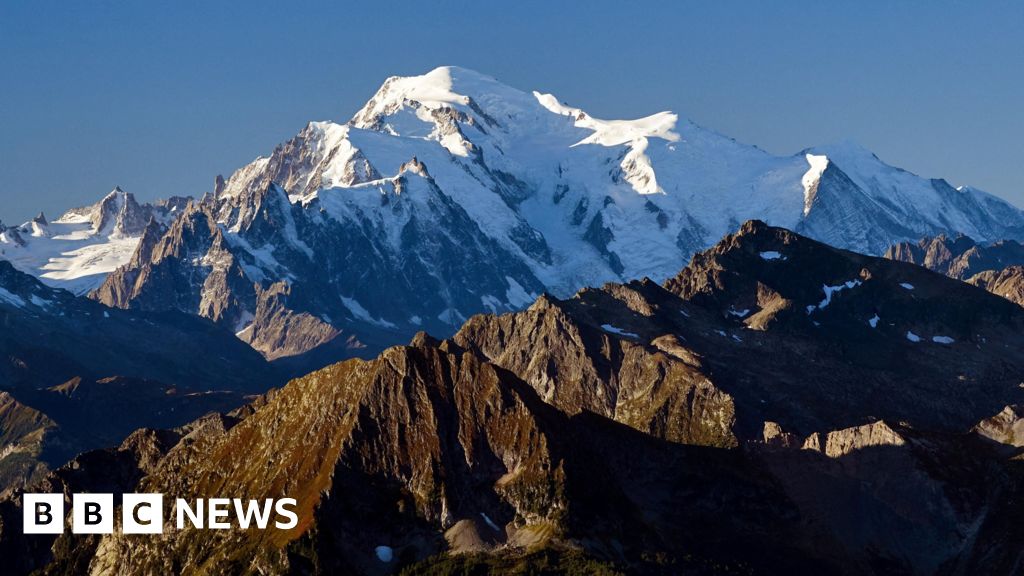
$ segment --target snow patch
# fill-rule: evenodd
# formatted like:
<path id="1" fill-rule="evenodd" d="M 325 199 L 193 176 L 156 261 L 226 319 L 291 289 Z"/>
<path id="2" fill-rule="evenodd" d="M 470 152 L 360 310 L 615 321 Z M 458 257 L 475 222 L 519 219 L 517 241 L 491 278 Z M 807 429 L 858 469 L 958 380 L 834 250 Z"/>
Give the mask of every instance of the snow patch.
<path id="1" fill-rule="evenodd" d="M 47 307 L 53 303 L 49 300 L 44 299 L 34 294 L 30 296 L 30 300 L 32 304 L 38 307 Z"/>
<path id="2" fill-rule="evenodd" d="M 824 155 L 814 155 L 809 153 L 805 155 L 809 168 L 802 177 L 801 182 L 804 192 L 804 204 L 803 215 L 807 216 L 811 210 L 821 176 L 829 163 L 828 157 Z"/>
<path id="3" fill-rule="evenodd" d="M 728 310 L 728 312 L 731 315 L 741 318 L 745 317 L 750 313 L 750 309 L 744 309 L 739 311 L 732 309 Z"/>
<path id="4" fill-rule="evenodd" d="M 457 310 L 452 308 L 447 308 L 436 317 L 441 321 L 454 326 L 458 326 L 466 320 L 464 316 Z"/>
<path id="5" fill-rule="evenodd" d="M 508 283 L 509 287 L 506 292 L 506 301 L 514 307 L 525 307 L 531 303 L 536 299 L 536 295 L 530 294 L 513 278 L 506 276 L 505 278 Z"/>
<path id="6" fill-rule="evenodd" d="M 932 337 L 932 342 L 940 344 L 952 344 L 956 341 L 953 338 L 946 336 L 939 335 Z"/>
<path id="7" fill-rule="evenodd" d="M 626 337 L 635 338 L 639 338 L 637 334 L 625 331 L 612 325 L 608 324 L 602 324 L 601 327 L 604 331 L 618 335 Z"/>
<path id="8" fill-rule="evenodd" d="M 21 297 L 10 292 L 3 288 L 0 288 L 0 300 L 8 302 L 8 303 L 20 308 L 24 307 L 26 303 Z"/>
<path id="9" fill-rule="evenodd" d="M 760 253 L 760 257 L 765 260 L 771 261 L 772 260 L 785 260 L 786 258 L 780 252 L 776 251 L 765 251 Z"/>
<path id="10" fill-rule="evenodd" d="M 873 317 L 868 320 L 868 324 L 869 324 L 871 328 L 876 328 L 880 319 L 880 318 L 876 313 Z"/>
<path id="11" fill-rule="evenodd" d="M 822 289 L 824 293 L 824 298 L 819 304 L 807 306 L 807 313 L 810 314 L 816 310 L 820 310 L 826 308 L 831 302 L 833 295 L 845 289 L 851 289 L 862 284 L 860 280 L 851 280 L 842 284 L 833 286 L 823 285 Z"/>
<path id="12" fill-rule="evenodd" d="M 915 289 L 915 288 L 912 284 L 908 283 L 900 283 L 900 286 L 905 289 L 909 291 L 911 291 Z"/>
<path id="13" fill-rule="evenodd" d="M 388 546 L 380 545 L 375 548 L 375 554 L 379 561 L 385 563 L 391 563 L 394 557 L 394 552 L 392 548 Z"/>
<path id="14" fill-rule="evenodd" d="M 498 525 L 491 520 L 488 515 L 484 513 L 480 513 L 486 524 L 491 528 L 496 531 L 501 531 Z"/>
<path id="15" fill-rule="evenodd" d="M 234 332 L 236 336 L 240 335 L 243 332 L 251 325 L 255 318 L 255 317 L 249 310 L 244 310 L 240 316 L 234 327 Z"/>
<path id="16" fill-rule="evenodd" d="M 489 294 L 480 297 L 482 304 L 485 308 L 490 309 L 491 313 L 497 314 L 500 310 L 504 308 L 500 300 Z"/>
<path id="17" fill-rule="evenodd" d="M 906 334 L 906 338 L 908 341 L 915 342 L 920 342 L 922 338 L 911 331 L 908 330 Z"/>
<path id="18" fill-rule="evenodd" d="M 342 296 L 339 296 L 343 303 L 352 313 L 358 319 L 379 326 L 390 328 L 395 328 L 394 324 L 385 320 L 373 318 L 371 314 L 355 299 Z"/>

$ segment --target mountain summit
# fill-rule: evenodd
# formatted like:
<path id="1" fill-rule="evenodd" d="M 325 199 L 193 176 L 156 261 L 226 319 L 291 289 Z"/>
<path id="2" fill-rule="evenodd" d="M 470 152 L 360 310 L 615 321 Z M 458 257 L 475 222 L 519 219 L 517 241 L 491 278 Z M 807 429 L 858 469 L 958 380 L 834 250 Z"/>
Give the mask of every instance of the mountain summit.
<path id="1" fill-rule="evenodd" d="M 214 184 L 213 193 L 176 212 L 174 221 L 145 231 L 134 254 L 93 293 L 101 302 L 121 308 L 176 309 L 205 316 L 229 327 L 271 359 L 319 350 L 331 357 L 401 341 L 421 329 L 446 335 L 474 313 L 519 310 L 544 291 L 565 298 L 583 286 L 646 277 L 664 281 L 685 265 L 691 256 L 753 217 L 844 248 L 880 255 L 889 245 L 927 235 L 964 233 L 981 241 L 1024 237 L 1024 213 L 986 192 L 923 178 L 890 166 L 865 149 L 849 143 L 810 149 L 793 156 L 775 156 L 701 127 L 668 111 L 635 120 L 601 120 L 548 94 L 523 92 L 478 72 L 443 66 L 418 77 L 391 77 L 347 123 L 311 122 L 290 140 Z"/>

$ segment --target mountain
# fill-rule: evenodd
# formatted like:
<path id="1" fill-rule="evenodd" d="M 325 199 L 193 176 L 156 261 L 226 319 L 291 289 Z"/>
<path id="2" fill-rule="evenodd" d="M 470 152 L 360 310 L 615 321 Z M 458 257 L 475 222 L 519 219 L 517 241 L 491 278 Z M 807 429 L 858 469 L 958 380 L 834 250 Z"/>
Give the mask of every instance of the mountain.
<path id="1" fill-rule="evenodd" d="M 886 258 L 914 263 L 947 276 L 960 279 L 1024 306 L 1024 246 L 1013 240 L 1002 240 L 988 244 L 979 244 L 969 237 L 961 235 L 953 239 L 943 236 L 921 238 L 917 243 L 904 242 L 893 245 L 885 253 Z"/>
<path id="2" fill-rule="evenodd" d="M 1024 307 L 1024 266 L 1016 265 L 999 270 L 987 270 L 976 274 L 969 278 L 967 282 L 1003 297 L 1019 305 Z"/>
<path id="3" fill-rule="evenodd" d="M 483 573 L 542 565 L 642 574 L 1007 574 L 1020 565 L 1024 533 L 1019 527 L 1024 470 L 1020 464 L 1024 309 L 977 288 L 910 264 L 839 250 L 787 230 L 750 221 L 701 254 L 662 285 L 646 280 L 586 289 L 567 299 L 544 295 L 524 311 L 472 317 L 450 341 L 418 334 L 408 346 L 390 347 L 374 360 L 350 359 L 299 378 L 228 415 L 206 417 L 171 431 L 139 430 L 117 448 L 84 454 L 36 483 L 35 491 L 162 492 L 171 497 L 297 498 L 299 522 L 293 529 L 174 531 L 152 539 L 106 536 L 25 537 L 13 529 L 21 512 L 17 497 L 0 501 L 0 550 L 13 572 L 197 573 L 212 569 L 229 573 Z"/>
<path id="4" fill-rule="evenodd" d="M 226 411 L 245 403 L 247 395 L 258 394 L 279 383 L 277 374 L 258 353 L 208 320 L 177 312 L 146 313 L 111 309 L 93 301 L 44 284 L 0 260 L 0 421 L 0 492 L 34 478 L 83 451 L 116 444 L 136 427 L 177 427 L 211 410 Z"/>
<path id="5" fill-rule="evenodd" d="M 117 187 L 96 204 L 72 209 L 50 223 L 41 212 L 36 218 L 19 226 L 6 227 L 0 224 L 0 258 L 10 261 L 20 270 L 38 277 L 50 286 L 66 289 L 80 295 L 87 293 L 100 285 L 108 273 L 126 263 L 133 252 L 143 231 L 151 219 L 165 226 L 186 203 L 188 199 L 177 197 L 151 204 L 139 204 L 131 193 L 127 193 Z"/>
<path id="6" fill-rule="evenodd" d="M 844 248 L 880 254 L 891 244 L 928 234 L 963 233 L 982 240 L 1023 237 L 1024 217 L 1019 209 L 982 191 L 922 178 L 889 166 L 861 147 L 847 142 L 781 157 L 736 142 L 666 111 L 638 120 L 601 120 L 548 94 L 522 92 L 471 70 L 445 66 L 418 77 L 390 78 L 348 123 L 312 122 L 290 140 L 224 179 L 216 178 L 213 191 L 180 211 L 167 229 L 156 225 L 144 232 L 134 254 L 92 296 L 113 307 L 144 310 L 178 310 L 207 317 L 232 330 L 268 358 L 369 356 L 419 330 L 449 335 L 473 313 L 517 311 L 544 292 L 565 298 L 581 287 L 648 276 L 660 282 L 675 274 L 695 252 L 706 247 L 754 216 Z"/>
<path id="7" fill-rule="evenodd" d="M 57 385 L 77 376 L 95 379 L 114 375 L 158 380 L 168 383 L 189 383 L 189 387 L 212 389 L 217 387 L 249 391 L 263 391 L 268 378 L 266 362 L 246 345 L 207 320 L 178 312 L 150 313 L 110 309 L 94 301 L 46 286 L 33 277 L 18 271 L 8 262 L 0 261 L 0 348 L 3 352 L 0 374 L 6 387 L 32 389 Z M 194 358 L 203 358 L 204 362 L 194 362 Z"/>
<path id="8" fill-rule="evenodd" d="M 913 263 L 950 277 L 965 280 L 983 271 L 997 271 L 1012 266 L 1024 265 L 1024 245 L 1014 240 L 1002 240 L 985 244 L 980 244 L 968 236 L 960 235 L 953 238 L 942 235 L 934 237 L 925 237 L 916 242 L 901 242 L 889 247 L 884 254 L 886 258 Z"/>
<path id="9" fill-rule="evenodd" d="M 714 446 L 730 446 L 761 435 L 767 420 L 799 434 L 852 427 L 881 419 L 933 430 L 958 431 L 1024 397 L 1019 381 L 1024 310 L 981 290 L 912 265 L 847 252 L 759 222 L 749 222 L 710 249 L 696 255 L 688 266 L 662 286 L 648 280 L 584 290 L 566 301 L 544 296 L 526 311 L 500 316 L 480 315 L 467 322 L 452 340 L 527 380 L 544 399 L 569 413 L 592 411 L 667 440 Z"/>

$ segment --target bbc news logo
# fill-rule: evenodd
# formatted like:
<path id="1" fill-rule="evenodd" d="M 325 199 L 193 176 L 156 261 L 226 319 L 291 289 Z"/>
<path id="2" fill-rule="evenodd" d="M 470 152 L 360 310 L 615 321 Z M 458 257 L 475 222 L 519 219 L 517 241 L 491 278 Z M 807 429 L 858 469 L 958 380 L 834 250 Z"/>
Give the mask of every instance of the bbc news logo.
<path id="1" fill-rule="evenodd" d="M 192 501 L 175 499 L 173 513 L 176 530 L 183 530 L 188 527 L 206 529 L 256 528 L 262 530 L 272 525 L 276 528 L 287 530 L 297 526 L 296 500 L 291 498 L 255 500 L 221 498 L 199 499 Z M 161 534 L 165 531 L 164 512 L 164 499 L 162 494 L 124 494 L 121 499 L 120 532 L 124 534 Z M 75 534 L 114 534 L 116 510 L 113 494 L 72 494 L 71 531 Z M 28 534 L 62 534 L 65 529 L 65 498 L 63 494 L 23 494 L 23 533 Z"/>

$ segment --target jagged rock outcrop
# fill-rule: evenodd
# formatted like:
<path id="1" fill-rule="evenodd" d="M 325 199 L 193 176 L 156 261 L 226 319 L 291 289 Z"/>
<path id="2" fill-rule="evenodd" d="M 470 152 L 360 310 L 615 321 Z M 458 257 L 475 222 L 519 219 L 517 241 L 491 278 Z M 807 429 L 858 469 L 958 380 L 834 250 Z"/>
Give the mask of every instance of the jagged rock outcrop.
<path id="1" fill-rule="evenodd" d="M 904 242 L 896 244 L 888 248 L 884 256 L 890 259 L 913 263 L 950 277 L 965 280 L 982 272 L 1001 270 L 1010 266 L 1024 264 L 1024 246 L 1014 240 L 1004 240 L 989 244 L 980 244 L 969 237 L 960 235 L 952 239 L 944 235 L 923 238 L 916 243 Z"/>
<path id="2" fill-rule="evenodd" d="M 1006 406 L 1006 407 L 996 415 L 979 423 L 975 428 L 975 432 L 984 437 L 996 442 L 1017 448 L 1024 447 L 1024 406 L 1018 405 Z"/>
<path id="3" fill-rule="evenodd" d="M 349 207 L 346 200 L 325 194 L 310 201 L 304 210 L 290 203 L 285 192 L 274 183 L 259 192 L 249 185 L 238 191 L 230 180 L 223 194 L 236 193 L 217 205 L 212 201 L 193 205 L 154 243 L 146 237 L 130 263 L 110 276 L 93 297 L 110 306 L 131 309 L 155 310 L 170 308 L 204 316 L 239 333 L 269 359 L 301 355 L 326 346 L 343 358 L 373 345 L 365 354 L 375 353 L 404 332 L 423 326 L 447 333 L 449 325 L 464 320 L 463 312 L 478 309 L 482 292 L 513 295 L 488 300 L 496 310 L 512 308 L 509 299 L 518 303 L 541 288 L 539 281 L 495 242 L 485 237 L 465 212 L 437 187 L 421 161 L 413 160 L 393 179 L 377 181 L 374 204 L 388 205 L 386 222 L 363 213 L 364 199 Z M 352 211 L 352 220 L 326 216 L 336 210 Z M 396 244 L 386 254 L 380 243 Z M 372 190 L 361 191 L 368 201 Z"/>
<path id="4" fill-rule="evenodd" d="M 38 480 L 46 473 L 47 469 L 40 459 L 47 438 L 56 426 L 54 422 L 44 414 L 19 402 L 10 393 L 0 391 L 0 498 L 7 494 L 11 487 L 22 487 Z"/>
<path id="5" fill-rule="evenodd" d="M 997 271 L 993 270 L 981 272 L 970 277 L 967 281 L 968 283 L 993 293 L 1024 307 L 1024 266 L 1011 266 Z"/>
<path id="6" fill-rule="evenodd" d="M 42 213 L 19 227 L 5 228 L 0 225 L 0 257 L 9 261 L 22 271 L 36 276 L 51 286 L 67 289 L 81 296 L 101 284 L 106 275 L 128 261 L 136 245 L 148 226 L 154 225 L 161 231 L 178 215 L 188 202 L 187 198 L 176 197 L 151 203 L 138 203 L 133 196 L 117 187 L 94 205 L 71 209 L 51 222 Z"/>
<path id="7" fill-rule="evenodd" d="M 641 317 L 673 318 L 673 312 L 682 320 L 679 302 L 666 302 L 665 293 L 650 283 L 583 291 L 576 299 L 561 301 L 545 295 L 526 311 L 497 317 L 475 316 L 454 336 L 454 341 L 525 379 L 548 402 L 571 414 L 587 411 L 606 416 L 658 437 L 682 443 L 732 447 L 737 443 L 734 433 L 735 409 L 732 398 L 715 385 L 709 375 L 701 370 L 700 356 L 673 334 L 671 325 L 665 327 L 666 334 L 646 343 L 637 337 L 620 337 L 608 327 L 622 327 L 622 334 L 635 328 L 630 316 L 638 313 L 628 308 L 630 302 L 642 305 Z M 596 318 L 590 310 L 599 311 Z"/>

